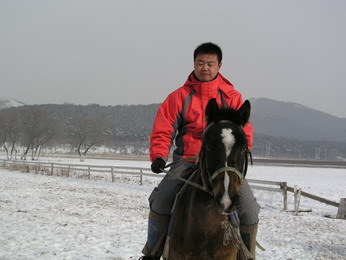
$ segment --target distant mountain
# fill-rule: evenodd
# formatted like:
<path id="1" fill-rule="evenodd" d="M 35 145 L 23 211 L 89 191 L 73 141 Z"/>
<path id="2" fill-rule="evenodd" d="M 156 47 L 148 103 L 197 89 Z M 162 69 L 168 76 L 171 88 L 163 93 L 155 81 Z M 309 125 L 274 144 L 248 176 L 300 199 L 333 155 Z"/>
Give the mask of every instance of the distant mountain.
<path id="1" fill-rule="evenodd" d="M 18 107 L 26 105 L 25 103 L 21 102 L 11 98 L 7 99 L 0 99 L 0 110 L 14 107 Z"/>
<path id="2" fill-rule="evenodd" d="M 323 112 L 315 110 L 299 104 L 290 102 L 285 102 L 264 98 L 252 98 L 250 100 L 252 108 L 251 120 L 256 134 L 263 134 L 277 137 L 281 137 L 300 140 L 321 140 L 339 142 L 346 142 L 346 118 L 339 118 Z"/>
<path id="3" fill-rule="evenodd" d="M 346 157 L 346 118 L 339 118 L 304 106 L 296 103 L 278 101 L 265 98 L 254 98 L 249 100 L 252 104 L 251 119 L 254 130 L 254 145 L 252 151 L 254 156 L 271 158 L 318 159 L 341 160 Z M 97 138 L 110 147 L 125 147 L 129 145 L 147 149 L 149 145 L 149 139 L 154 119 L 160 104 L 140 105 L 101 106 L 97 104 L 91 104 L 86 106 L 70 104 L 23 105 L 23 103 L 13 100 L 1 100 L 0 105 L 0 114 L 8 111 L 3 108 L 18 106 L 14 110 L 25 116 L 25 112 L 34 108 L 43 110 L 60 125 L 56 129 L 61 129 L 61 133 L 54 140 L 55 144 L 73 144 L 74 137 L 70 131 L 74 118 L 99 119 L 96 124 L 100 130 Z"/>
<path id="4" fill-rule="evenodd" d="M 255 134 L 271 136 L 277 138 L 284 138 L 308 141 L 329 141 L 346 143 L 346 118 L 339 118 L 323 112 L 312 109 L 297 103 L 279 101 L 266 98 L 251 98 L 250 100 L 252 109 L 251 114 L 251 120 Z M 135 105 L 101 106 L 96 104 L 84 106 L 71 104 L 51 105 L 35 105 L 43 107 L 47 110 L 54 112 L 57 116 L 63 122 L 73 114 L 82 112 L 86 115 L 93 115 L 101 118 L 105 118 L 108 123 L 111 133 L 119 135 L 139 136 L 142 134 L 147 137 L 150 133 L 153 121 L 159 104 L 143 105 Z M 0 102 L 0 110 L 13 107 L 20 107 L 24 110 L 27 106 L 23 103 L 14 99 L 2 99 Z"/>

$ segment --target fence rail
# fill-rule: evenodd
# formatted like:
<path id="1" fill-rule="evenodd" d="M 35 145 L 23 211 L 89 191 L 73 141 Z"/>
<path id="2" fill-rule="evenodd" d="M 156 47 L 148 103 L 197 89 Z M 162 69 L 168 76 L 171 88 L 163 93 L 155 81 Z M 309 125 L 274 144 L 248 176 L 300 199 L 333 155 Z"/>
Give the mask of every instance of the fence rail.
<path id="1" fill-rule="evenodd" d="M 44 162 L 8 160 L 0 159 L 0 166 L 5 169 L 39 173 L 50 175 L 58 175 L 67 176 L 79 174 L 88 179 L 91 179 L 92 175 L 99 173 L 99 178 L 105 178 L 105 174 L 108 175 L 108 179 L 113 182 L 115 181 L 117 175 L 126 175 L 137 176 L 139 179 L 139 184 L 142 185 L 144 176 L 158 178 L 162 178 L 162 175 L 153 174 L 149 168 L 120 166 L 103 166 L 95 165 L 73 164 L 55 163 Z M 252 189 L 261 190 L 272 192 L 277 192 L 283 194 L 283 209 L 287 210 L 288 199 L 287 198 L 288 192 L 295 192 L 294 188 L 287 186 L 287 182 L 281 182 L 251 179 L 247 179 Z M 340 203 L 335 202 L 300 190 L 300 195 L 332 206 L 339 207 Z"/>

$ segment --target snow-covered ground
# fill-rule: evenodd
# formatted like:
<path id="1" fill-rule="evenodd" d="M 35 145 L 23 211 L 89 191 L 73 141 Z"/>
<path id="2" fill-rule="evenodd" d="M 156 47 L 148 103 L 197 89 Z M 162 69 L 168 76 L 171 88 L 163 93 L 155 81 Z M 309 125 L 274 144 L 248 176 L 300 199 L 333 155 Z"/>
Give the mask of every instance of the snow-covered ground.
<path id="1" fill-rule="evenodd" d="M 128 182 L 128 178 L 118 179 L 116 183 L 13 172 L 0 169 L 0 259 L 132 259 L 138 259 L 146 237 L 148 206 L 147 199 L 153 187 L 159 182 L 160 178 L 151 178 L 141 186 L 133 182 Z M 305 198 L 301 200 L 300 209 L 312 209 L 312 212 L 300 213 L 296 216 L 293 212 L 283 212 L 282 194 L 255 190 L 254 192 L 261 206 L 258 241 L 267 250 L 262 252 L 258 249 L 257 259 L 346 259 L 346 220 L 334 219 L 338 208 Z M 287 181 L 289 186 L 297 185 L 304 191 L 338 202 L 342 197 L 346 197 L 346 169 L 253 166 L 249 169 L 248 178 L 266 180 Z M 149 162 L 104 160 L 86 160 L 85 164 L 149 167 Z M 73 163 L 78 163 L 73 159 L 55 159 L 50 160 Z M 293 209 L 293 195 L 289 194 L 289 209 Z"/>

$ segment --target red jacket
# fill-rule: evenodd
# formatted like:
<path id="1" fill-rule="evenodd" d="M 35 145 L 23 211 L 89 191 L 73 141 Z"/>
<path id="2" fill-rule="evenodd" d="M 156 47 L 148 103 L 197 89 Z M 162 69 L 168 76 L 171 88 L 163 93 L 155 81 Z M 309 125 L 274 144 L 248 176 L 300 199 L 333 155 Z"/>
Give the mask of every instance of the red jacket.
<path id="1" fill-rule="evenodd" d="M 207 104 L 210 99 L 215 98 L 220 106 L 228 106 L 237 110 L 243 103 L 241 94 L 235 90 L 233 85 L 219 73 L 215 80 L 207 82 L 201 82 L 196 79 L 192 72 L 188 78 L 185 84 L 169 95 L 159 108 L 156 117 L 150 139 L 150 158 L 152 162 L 157 158 L 161 158 L 167 161 L 170 148 L 175 137 L 176 149 L 173 156 L 174 160 L 198 155 L 201 148 L 203 130 L 206 126 L 205 117 L 205 109 Z M 248 148 L 252 149 L 252 139 L 253 133 L 251 124 L 247 123 L 244 128 L 248 141 Z"/>

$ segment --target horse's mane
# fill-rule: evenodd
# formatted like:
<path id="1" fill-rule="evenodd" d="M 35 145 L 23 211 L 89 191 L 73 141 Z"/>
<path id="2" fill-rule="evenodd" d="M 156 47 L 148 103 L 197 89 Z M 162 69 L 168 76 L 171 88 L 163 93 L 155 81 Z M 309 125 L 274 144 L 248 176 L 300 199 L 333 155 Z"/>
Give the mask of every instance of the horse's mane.
<path id="1" fill-rule="evenodd" d="M 216 123 L 222 120 L 229 120 L 236 124 L 237 125 L 242 125 L 243 123 L 243 121 L 241 117 L 237 112 L 237 110 L 230 108 L 225 108 L 223 107 L 211 114 L 206 117 L 207 124 L 214 123 Z"/>

